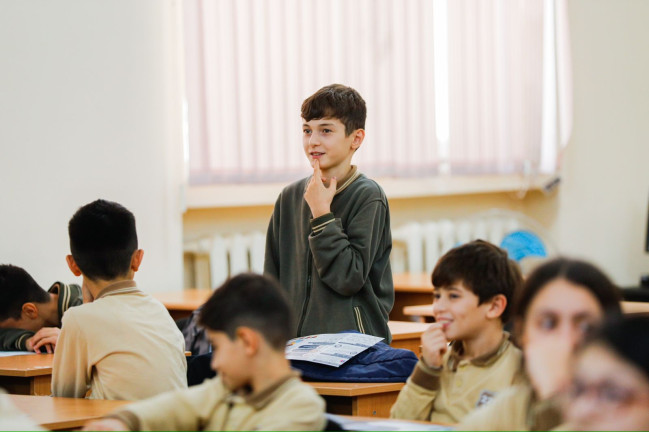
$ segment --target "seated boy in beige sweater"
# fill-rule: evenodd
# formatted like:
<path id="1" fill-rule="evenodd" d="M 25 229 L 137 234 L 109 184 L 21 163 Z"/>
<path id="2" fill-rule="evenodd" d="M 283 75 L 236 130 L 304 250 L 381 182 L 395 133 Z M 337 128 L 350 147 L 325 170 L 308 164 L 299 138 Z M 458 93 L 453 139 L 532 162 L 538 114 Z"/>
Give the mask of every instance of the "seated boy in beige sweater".
<path id="1" fill-rule="evenodd" d="M 133 279 L 142 261 L 143 251 L 138 248 L 135 219 L 131 212 L 117 203 L 101 200 L 97 200 L 80 208 L 71 219 L 68 226 L 71 254 L 67 256 L 68 265 L 76 276 L 83 276 L 82 291 L 84 304 L 68 310 L 62 320 L 62 326 L 54 354 L 52 381 L 52 395 L 57 396 L 82 398 L 90 391 L 89 398 L 133 400 L 144 399 L 169 390 L 187 388 L 184 339 L 168 312 L 161 303 L 139 289 Z"/>
<path id="2" fill-rule="evenodd" d="M 251 274 L 241 274 L 231 279 L 215 291 L 203 307 L 198 323 L 205 327 L 213 347 L 212 368 L 218 372 L 217 377 L 185 390 L 171 392 L 126 406 L 108 417 L 85 425 L 87 430 L 298 430 L 309 431 L 322 430 L 325 424 L 324 402 L 310 386 L 302 382 L 296 373 L 292 371 L 284 353 L 287 340 L 292 335 L 291 312 L 287 301 L 277 282 L 269 277 Z"/>
<path id="3" fill-rule="evenodd" d="M 433 315 L 436 321 L 422 334 L 422 356 L 391 410 L 391 418 L 432 421 L 438 423 L 456 423 L 472 410 L 490 401 L 496 393 L 523 380 L 521 351 L 513 345 L 503 327 L 509 316 L 509 304 L 523 281 L 517 264 L 509 260 L 505 251 L 485 241 L 477 240 L 450 250 L 439 260 L 432 274 L 434 289 Z"/>

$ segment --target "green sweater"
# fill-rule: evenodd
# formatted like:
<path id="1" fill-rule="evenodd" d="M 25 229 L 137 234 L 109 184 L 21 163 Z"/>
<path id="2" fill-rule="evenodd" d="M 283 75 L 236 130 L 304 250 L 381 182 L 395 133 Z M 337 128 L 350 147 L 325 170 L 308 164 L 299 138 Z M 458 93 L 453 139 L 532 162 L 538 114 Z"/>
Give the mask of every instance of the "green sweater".
<path id="1" fill-rule="evenodd" d="M 83 302 L 81 286 L 73 284 L 67 285 L 60 282 L 55 282 L 48 291 L 49 293 L 58 294 L 58 323 L 57 327 L 61 327 L 61 320 L 64 313 L 71 307 L 81 305 Z M 0 329 L 0 350 L 5 351 L 27 351 L 26 341 L 35 334 L 34 332 L 17 328 L 8 328 L 6 329 Z"/>
<path id="2" fill-rule="evenodd" d="M 310 178 L 303 179 L 286 187 L 277 199 L 267 232 L 264 272 L 277 278 L 288 295 L 294 314 L 294 335 L 299 336 L 353 330 L 385 338 L 386 344 L 392 340 L 387 323 L 394 301 L 394 290 L 389 258 L 392 245 L 388 203 L 385 194 L 377 183 L 356 171 L 354 167 L 350 177 L 339 185 L 331 205 L 331 213 L 312 219 L 311 211 L 304 198 L 304 192 Z"/>

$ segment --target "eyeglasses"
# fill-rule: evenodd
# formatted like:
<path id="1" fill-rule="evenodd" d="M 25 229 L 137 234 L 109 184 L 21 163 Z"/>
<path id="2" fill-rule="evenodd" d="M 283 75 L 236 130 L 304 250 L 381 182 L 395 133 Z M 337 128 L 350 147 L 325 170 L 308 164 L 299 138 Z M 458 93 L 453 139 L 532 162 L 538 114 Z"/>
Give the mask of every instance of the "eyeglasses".
<path id="1" fill-rule="evenodd" d="M 573 400 L 587 396 L 593 397 L 599 403 L 605 404 L 616 407 L 620 407 L 625 405 L 629 405 L 633 403 L 644 399 L 649 400 L 649 394 L 635 389 L 625 388 L 609 381 L 604 381 L 600 383 L 586 383 L 578 379 L 575 379 L 568 390 L 567 395 L 570 400 Z"/>

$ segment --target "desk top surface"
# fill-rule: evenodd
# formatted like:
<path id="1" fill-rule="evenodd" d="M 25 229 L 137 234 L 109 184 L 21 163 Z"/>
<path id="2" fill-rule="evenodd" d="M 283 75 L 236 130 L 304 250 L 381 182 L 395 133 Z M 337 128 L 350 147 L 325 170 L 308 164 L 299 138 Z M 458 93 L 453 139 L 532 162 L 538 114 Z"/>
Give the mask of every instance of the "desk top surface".
<path id="1" fill-rule="evenodd" d="M 33 355 L 21 355 L 4 357 L 0 357 L 0 376 L 33 377 L 31 376 L 51 375 L 52 371 L 52 366 L 54 354 L 35 354 Z"/>
<path id="2" fill-rule="evenodd" d="M 401 273 L 399 274 L 394 274 L 393 277 L 394 288 L 395 292 L 412 292 L 433 293 L 433 287 L 430 274 L 426 273 Z"/>
<path id="3" fill-rule="evenodd" d="M 421 335 L 430 325 L 429 323 L 424 323 L 404 321 L 389 321 L 388 326 L 392 335 L 393 340 L 398 340 L 414 338 L 419 338 Z"/>
<path id="4" fill-rule="evenodd" d="M 166 308 L 171 310 L 194 311 L 204 303 L 211 295 L 213 291 L 205 289 L 187 289 L 182 291 L 155 293 L 151 295 L 161 302 Z"/>
<path id="5" fill-rule="evenodd" d="M 326 396 L 348 396 L 348 397 L 390 392 L 399 391 L 406 384 L 402 382 L 392 383 L 362 383 L 340 382 L 306 382 L 310 385 L 321 395 Z"/>
<path id="6" fill-rule="evenodd" d="M 154 293 L 152 296 L 160 301 L 169 309 L 187 311 L 192 311 L 196 309 L 204 303 L 209 298 L 213 291 L 206 289 L 186 289 L 182 291 Z M 394 286 L 395 292 L 420 292 L 427 293 L 432 292 L 433 288 L 429 273 L 402 273 L 393 275 Z"/>
<path id="7" fill-rule="evenodd" d="M 68 429 L 81 427 L 87 421 L 100 417 L 109 413 L 121 406 L 130 403 L 129 401 L 80 399 L 43 396 L 11 395 L 7 395 L 16 406 L 16 407 L 33 419 L 38 424 L 49 429 Z"/>

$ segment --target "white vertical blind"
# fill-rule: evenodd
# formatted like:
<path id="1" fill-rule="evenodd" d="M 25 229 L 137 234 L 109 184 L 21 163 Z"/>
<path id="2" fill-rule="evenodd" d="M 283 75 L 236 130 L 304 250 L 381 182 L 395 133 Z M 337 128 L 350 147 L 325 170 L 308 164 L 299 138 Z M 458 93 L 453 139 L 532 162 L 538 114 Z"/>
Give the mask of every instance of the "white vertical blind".
<path id="1" fill-rule="evenodd" d="M 556 51 L 567 59 L 567 25 L 564 18 L 559 29 L 554 25 L 555 15 L 565 10 L 562 0 L 272 0 L 184 0 L 184 11 L 190 183 L 247 183 L 265 181 L 289 181 L 308 174 L 310 168 L 302 152 L 300 107 L 303 100 L 325 84 L 342 83 L 358 90 L 368 105 L 365 141 L 354 160 L 364 172 L 377 176 L 430 176 L 442 172 L 453 174 L 516 173 L 530 174 L 555 171 L 559 139 L 567 140 L 568 134 L 559 132 L 557 121 L 547 121 L 547 116 L 557 117 L 561 112 L 563 131 L 570 120 L 569 98 L 557 97 L 558 86 L 565 95 L 571 92 L 566 61 L 557 65 Z M 541 164 L 543 146 L 552 148 Z"/>

